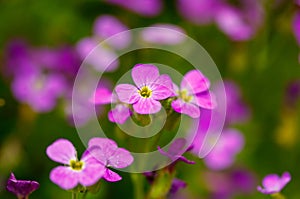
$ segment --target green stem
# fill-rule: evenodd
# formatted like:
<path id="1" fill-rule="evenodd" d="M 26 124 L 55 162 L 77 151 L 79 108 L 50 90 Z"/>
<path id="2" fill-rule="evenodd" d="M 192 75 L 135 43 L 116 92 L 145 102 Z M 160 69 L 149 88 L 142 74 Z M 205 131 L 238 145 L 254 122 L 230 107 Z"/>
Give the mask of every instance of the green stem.
<path id="1" fill-rule="evenodd" d="M 88 192 L 87 191 L 83 193 L 82 199 L 85 199 L 87 195 Z"/>
<path id="2" fill-rule="evenodd" d="M 143 176 L 140 174 L 133 173 L 132 175 L 131 173 L 132 183 L 133 181 L 134 193 L 134 198 L 137 199 L 144 199 L 144 189 Z"/>
<path id="3" fill-rule="evenodd" d="M 271 197 L 274 199 L 286 199 L 286 198 L 283 194 L 279 193 L 274 193 L 276 194 L 272 194 Z"/>
<path id="4" fill-rule="evenodd" d="M 72 199 L 77 199 L 78 194 L 76 192 L 72 192 Z"/>

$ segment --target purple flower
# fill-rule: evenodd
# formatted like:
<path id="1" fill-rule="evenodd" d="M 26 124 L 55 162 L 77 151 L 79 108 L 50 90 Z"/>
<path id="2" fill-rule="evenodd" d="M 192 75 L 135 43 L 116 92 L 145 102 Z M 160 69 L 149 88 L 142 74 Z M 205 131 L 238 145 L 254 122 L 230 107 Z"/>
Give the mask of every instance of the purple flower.
<path id="1" fill-rule="evenodd" d="M 294 81 L 289 84 L 287 89 L 286 90 L 286 104 L 290 106 L 290 107 L 294 107 L 299 99 L 300 99 L 300 80 L 296 80 Z"/>
<path id="2" fill-rule="evenodd" d="M 170 190 L 169 189 L 169 194 L 174 195 L 181 189 L 185 188 L 187 186 L 186 182 L 185 182 L 182 180 L 176 178 L 174 179 L 173 179 Z"/>
<path id="3" fill-rule="evenodd" d="M 110 167 L 115 168 L 124 168 L 130 165 L 133 161 L 133 157 L 130 153 L 130 152 L 125 149 L 121 148 L 118 148 L 117 144 L 112 140 L 107 138 L 93 138 L 89 141 L 88 145 L 91 151 L 91 154 L 100 162 L 106 167 L 105 170 L 103 177 L 106 180 L 112 182 L 118 181 L 122 179 L 123 178 L 113 171 L 109 169 Z"/>
<path id="4" fill-rule="evenodd" d="M 23 44 L 13 43 L 8 49 L 7 55 L 8 63 L 8 71 L 10 71 L 13 76 L 12 87 L 12 91 L 16 99 L 31 106 L 36 112 L 47 112 L 52 110 L 56 105 L 58 99 L 62 97 L 68 86 L 68 81 L 61 73 L 69 72 L 71 77 L 74 73 L 72 72 L 77 70 L 78 64 L 73 51 L 68 48 L 50 49 L 46 48 L 32 49 Z"/>
<path id="5" fill-rule="evenodd" d="M 213 109 L 216 105 L 215 99 L 213 94 L 208 91 L 210 84 L 209 80 L 198 70 L 192 70 L 185 74 L 184 76 L 179 89 L 177 85 L 174 84 L 174 91 L 177 99 L 172 102 L 172 108 L 177 112 L 182 113 L 188 115 L 193 118 L 198 118 L 200 115 L 200 107 L 207 109 Z"/>
<path id="6" fill-rule="evenodd" d="M 161 12 L 162 8 L 162 1 L 160 0 L 130 0 L 126 1 L 120 0 L 108 0 L 107 2 L 118 5 L 135 12 L 141 15 L 145 16 L 149 16 L 149 17 L 158 15 Z"/>
<path id="7" fill-rule="evenodd" d="M 91 186 L 99 181 L 104 174 L 105 168 L 103 164 L 102 164 L 93 157 L 88 150 L 85 151 L 80 160 L 77 159 L 77 154 L 76 150 L 71 142 L 65 139 L 58 139 L 52 144 L 48 147 L 46 152 L 49 158 L 57 162 L 64 164 L 64 166 L 59 166 L 53 169 L 50 174 L 50 178 L 52 182 L 53 182 L 62 188 L 67 190 L 75 188 L 79 184 L 86 186 Z"/>
<path id="8" fill-rule="evenodd" d="M 142 37 L 145 41 L 150 43 L 161 44 L 172 45 L 180 43 L 185 39 L 184 35 L 182 35 L 186 32 L 180 27 L 175 25 L 169 24 L 156 24 L 146 28 L 142 31 Z"/>
<path id="9" fill-rule="evenodd" d="M 103 104 L 116 104 L 116 106 L 112 109 L 109 111 L 108 116 L 109 120 L 116 123 L 123 124 L 131 115 L 132 114 L 130 109 L 127 104 L 125 104 L 119 101 L 116 95 L 112 93 L 113 92 L 106 88 L 98 88 L 95 93 L 93 99 L 91 100 L 93 104 L 98 104 L 102 105 Z"/>
<path id="10" fill-rule="evenodd" d="M 185 152 L 191 149 L 189 147 L 187 150 L 183 151 L 184 147 L 186 144 L 186 140 L 183 138 L 179 138 L 172 142 L 167 152 L 163 151 L 158 145 L 158 149 L 161 154 L 170 158 L 173 162 L 178 161 L 182 161 L 188 164 L 195 164 L 195 162 L 187 159 L 183 156 L 181 155 Z"/>
<path id="11" fill-rule="evenodd" d="M 16 195 L 18 199 L 27 199 L 28 197 L 31 193 L 39 188 L 39 183 L 35 181 L 23 180 L 17 180 L 14 175 L 15 174 L 11 173 L 9 178 L 7 182 L 6 189 L 10 192 Z"/>
<path id="12" fill-rule="evenodd" d="M 133 104 L 133 108 L 137 113 L 142 114 L 151 114 L 159 112 L 161 108 L 161 103 L 158 101 L 168 98 L 172 93 L 172 81 L 168 75 L 159 75 L 159 71 L 156 66 L 149 64 L 136 64 L 132 70 L 132 77 L 134 82 L 136 86 L 129 84 L 122 84 L 118 85 L 115 89 L 118 96 L 121 101 L 128 104 Z"/>
<path id="13" fill-rule="evenodd" d="M 214 170 L 221 170 L 227 168 L 232 165 L 235 159 L 236 154 L 238 154 L 242 149 L 244 145 L 244 138 L 242 134 L 238 131 L 234 129 L 228 129 L 223 131 L 218 141 L 212 150 L 204 159 L 204 161 L 207 167 Z"/>
<path id="14" fill-rule="evenodd" d="M 276 174 L 270 174 L 264 177 L 263 181 L 262 182 L 263 187 L 259 186 L 257 188 L 258 191 L 264 194 L 270 194 L 279 193 L 286 185 L 291 180 L 291 176 L 289 172 L 284 172 L 281 177 Z"/>

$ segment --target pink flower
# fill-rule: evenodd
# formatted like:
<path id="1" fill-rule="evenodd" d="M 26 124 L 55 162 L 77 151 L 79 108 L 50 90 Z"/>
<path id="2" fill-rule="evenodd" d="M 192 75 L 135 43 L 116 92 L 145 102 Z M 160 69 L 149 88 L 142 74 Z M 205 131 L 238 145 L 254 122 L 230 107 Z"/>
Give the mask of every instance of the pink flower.
<path id="1" fill-rule="evenodd" d="M 118 96 L 121 101 L 128 104 L 133 104 L 133 108 L 137 113 L 142 114 L 151 114 L 159 112 L 161 108 L 161 103 L 158 101 L 168 98 L 172 93 L 172 81 L 168 75 L 159 75 L 159 71 L 156 66 L 149 64 L 137 64 L 132 70 L 132 77 L 134 82 L 136 86 L 129 84 L 123 84 L 117 85 L 116 89 L 115 89 Z"/>
<path id="2" fill-rule="evenodd" d="M 103 177 L 106 180 L 112 182 L 118 181 L 122 179 L 123 178 L 116 173 L 109 169 L 109 167 L 118 168 L 124 168 L 130 165 L 133 161 L 134 160 L 130 152 L 125 149 L 121 148 L 118 148 L 117 144 L 112 140 L 111 139 L 103 138 L 93 138 L 89 141 L 88 145 L 91 151 L 91 154 L 100 162 L 107 167 L 103 170 L 105 170 Z"/>
<path id="3" fill-rule="evenodd" d="M 99 181 L 104 174 L 105 168 L 103 164 L 102 164 L 93 157 L 87 149 L 84 153 L 79 161 L 77 158 L 77 154 L 76 150 L 71 142 L 65 139 L 58 139 L 52 144 L 48 147 L 46 152 L 49 158 L 57 162 L 64 164 L 64 166 L 59 166 L 53 169 L 50 174 L 50 178 L 52 182 L 53 182 L 62 188 L 67 190 L 75 188 L 79 184 L 86 186 L 91 186 Z"/>
<path id="4" fill-rule="evenodd" d="M 175 25 L 169 24 L 155 24 L 155 25 L 145 28 L 142 32 L 142 38 L 147 42 L 157 44 L 173 45 L 178 44 L 184 41 L 185 37 L 184 36 L 185 31 L 180 27 Z"/>
<path id="5" fill-rule="evenodd" d="M 91 101 L 93 102 L 91 103 L 103 105 L 106 104 L 116 104 L 116 106 L 112 109 L 109 111 L 108 116 L 109 120 L 116 123 L 123 124 L 128 118 L 132 114 L 130 109 L 129 109 L 128 105 L 121 102 L 119 100 L 116 95 L 113 94 L 109 89 L 105 88 L 98 88 L 95 93 L 94 96 L 94 97 Z"/>
<path id="6" fill-rule="evenodd" d="M 228 129 L 223 131 L 218 141 L 211 152 L 204 158 L 204 161 L 207 167 L 214 170 L 221 170 L 227 168 L 233 164 L 235 159 L 235 156 L 243 149 L 244 143 L 244 138 L 242 134 L 238 131 L 234 129 Z"/>
<path id="7" fill-rule="evenodd" d="M 207 109 L 213 109 L 216 105 L 215 99 L 213 94 L 208 91 L 210 84 L 209 80 L 198 70 L 190 71 L 184 76 L 179 89 L 177 85 L 174 84 L 174 91 L 177 99 L 172 102 L 172 108 L 177 112 L 188 115 L 193 118 L 198 118 L 200 115 L 200 107 Z"/>
<path id="8" fill-rule="evenodd" d="M 289 172 L 284 172 L 281 177 L 276 174 L 270 174 L 265 177 L 262 182 L 263 187 L 259 186 L 258 185 L 257 190 L 264 194 L 270 194 L 279 193 L 286 185 L 291 180 L 291 176 Z"/>

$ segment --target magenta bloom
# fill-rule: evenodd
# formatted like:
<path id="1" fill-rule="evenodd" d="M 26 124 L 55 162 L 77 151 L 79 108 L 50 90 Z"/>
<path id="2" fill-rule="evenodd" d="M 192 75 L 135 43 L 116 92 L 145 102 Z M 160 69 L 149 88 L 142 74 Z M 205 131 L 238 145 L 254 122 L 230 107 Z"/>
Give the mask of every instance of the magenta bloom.
<path id="1" fill-rule="evenodd" d="M 158 44 L 174 45 L 179 43 L 183 42 L 185 38 L 183 35 L 186 32 L 180 27 L 175 25 L 169 24 L 155 24 L 155 25 L 145 28 L 142 32 L 142 37 L 146 42 Z"/>
<path id="2" fill-rule="evenodd" d="M 151 114 L 159 112 L 161 108 L 161 104 L 159 101 L 167 98 L 172 95 L 172 82 L 171 78 L 167 75 L 159 75 L 159 71 L 157 67 L 153 65 L 149 64 L 139 64 L 134 66 L 132 70 L 132 77 L 134 82 L 136 86 L 129 84 L 122 84 L 118 85 L 115 89 L 120 101 L 129 104 L 133 104 L 133 108 L 137 113 L 142 114 Z"/>
<path id="3" fill-rule="evenodd" d="M 291 176 L 289 172 L 284 172 L 281 177 L 276 174 L 270 174 L 265 177 L 262 182 L 263 187 L 259 186 L 258 185 L 257 190 L 264 194 L 270 194 L 279 193 L 286 185 L 291 180 Z"/>
<path id="4" fill-rule="evenodd" d="M 23 180 L 17 180 L 14 175 L 15 174 L 11 173 L 9 178 L 7 182 L 6 189 L 10 192 L 16 195 L 18 199 L 27 199 L 28 197 L 31 193 L 39 188 L 39 183 L 35 181 Z"/>
<path id="5" fill-rule="evenodd" d="M 131 115 L 132 114 L 130 109 L 127 104 L 125 104 L 119 101 L 116 95 L 113 94 L 109 89 L 105 88 L 98 88 L 95 93 L 94 96 L 94 98 L 90 101 L 95 104 L 101 104 L 99 105 L 106 104 L 116 104 L 116 106 L 112 109 L 109 111 L 108 116 L 109 120 L 116 123 L 123 124 Z"/>
<path id="6" fill-rule="evenodd" d="M 124 168 L 130 165 L 134 161 L 133 157 L 130 153 L 130 152 L 125 149 L 121 148 L 118 148 L 117 144 L 112 140 L 107 138 L 93 138 L 89 141 L 88 145 L 91 151 L 91 154 L 100 162 L 105 166 L 103 178 L 108 181 L 113 182 L 118 181 L 122 179 L 123 178 L 113 171 L 109 169 L 110 167 L 115 168 Z"/>
<path id="7" fill-rule="evenodd" d="M 179 89 L 177 85 L 174 84 L 175 95 L 177 96 L 177 99 L 172 102 L 172 108 L 177 112 L 188 115 L 193 118 L 198 118 L 200 115 L 200 107 L 207 109 L 213 109 L 216 105 L 215 98 L 213 94 L 208 91 L 210 84 L 209 80 L 198 70 L 191 70 L 184 76 Z"/>
<path id="8" fill-rule="evenodd" d="M 223 131 L 218 141 L 212 150 L 204 159 L 204 161 L 207 167 L 214 170 L 221 170 L 227 168 L 233 164 L 235 159 L 235 157 L 242 149 L 244 145 L 244 138 L 242 134 L 238 131 L 233 129 L 228 129 Z"/>
<path id="9" fill-rule="evenodd" d="M 76 150 L 71 142 L 65 139 L 58 139 L 52 144 L 48 147 L 46 152 L 49 158 L 57 162 L 64 164 L 64 166 L 59 166 L 53 169 L 50 174 L 50 178 L 52 182 L 53 182 L 62 188 L 67 190 L 75 188 L 79 184 L 86 186 L 91 186 L 99 181 L 104 174 L 105 168 L 103 164 L 102 164 L 93 157 L 87 149 L 84 153 L 79 161 L 77 158 L 77 154 Z"/>
<path id="10" fill-rule="evenodd" d="M 137 13 L 144 16 L 149 16 L 149 17 L 158 15 L 161 12 L 162 8 L 162 1 L 160 0 L 129 0 L 125 1 L 121 0 L 108 0 L 107 2 L 118 5 Z"/>

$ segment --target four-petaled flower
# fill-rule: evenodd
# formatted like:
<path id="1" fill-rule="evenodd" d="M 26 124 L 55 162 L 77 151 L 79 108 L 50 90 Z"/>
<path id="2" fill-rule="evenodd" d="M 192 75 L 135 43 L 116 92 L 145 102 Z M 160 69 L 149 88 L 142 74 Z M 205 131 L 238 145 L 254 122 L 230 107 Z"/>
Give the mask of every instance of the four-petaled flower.
<path id="1" fill-rule="evenodd" d="M 89 141 L 88 145 L 92 156 L 94 157 L 106 167 L 105 170 L 103 177 L 106 180 L 112 182 L 118 181 L 122 179 L 123 178 L 113 171 L 109 169 L 109 167 L 116 168 L 124 168 L 128 166 L 132 163 L 134 159 L 130 152 L 125 149 L 121 148 L 118 148 L 117 144 L 112 140 L 107 138 L 93 138 Z"/>
<path id="2" fill-rule="evenodd" d="M 6 189 L 10 192 L 16 195 L 18 199 L 27 199 L 28 197 L 31 193 L 39 188 L 39 183 L 35 181 L 23 180 L 17 180 L 14 175 L 15 174 L 11 173 L 9 179 L 8 178 Z"/>
<path id="3" fill-rule="evenodd" d="M 291 176 L 289 172 L 284 172 L 281 177 L 276 174 L 270 174 L 264 177 L 263 181 L 262 182 L 263 187 L 259 186 L 258 185 L 257 190 L 264 194 L 272 194 L 279 193 L 286 185 L 291 180 Z"/>
<path id="4" fill-rule="evenodd" d="M 184 76 L 179 89 L 177 85 L 173 85 L 174 89 L 174 93 L 178 98 L 172 102 L 172 108 L 177 112 L 188 115 L 193 118 L 198 118 L 200 115 L 200 107 L 207 109 L 213 109 L 216 105 L 215 98 L 213 94 L 208 91 L 210 84 L 209 80 L 198 70 L 192 70 L 185 74 Z"/>
<path id="5" fill-rule="evenodd" d="M 108 119 L 112 122 L 122 124 L 129 118 L 132 113 L 130 109 L 127 104 L 120 102 L 116 95 L 113 94 L 109 89 L 105 88 L 98 88 L 95 93 L 93 99 L 91 99 L 92 103 L 97 104 L 116 104 L 116 106 L 108 112 Z"/>
<path id="6" fill-rule="evenodd" d="M 58 139 L 52 144 L 48 147 L 46 152 L 49 158 L 57 162 L 64 164 L 64 166 L 59 166 L 53 169 L 50 174 L 50 179 L 56 184 L 62 188 L 67 190 L 75 188 L 79 184 L 86 186 L 91 186 L 98 182 L 100 178 L 104 175 L 105 169 L 104 165 L 95 159 L 87 149 L 82 156 L 81 160 L 77 160 L 77 153 L 75 148 L 71 142 L 65 139 Z"/>
<path id="7" fill-rule="evenodd" d="M 170 77 L 166 74 L 160 75 L 158 70 L 156 66 L 149 64 L 137 64 L 132 70 L 132 77 L 134 82 L 136 86 L 129 84 L 121 84 L 117 85 L 116 89 L 115 89 L 120 100 L 121 101 L 128 104 L 133 104 L 134 111 L 140 114 L 151 114 L 159 112 L 161 108 L 161 104 L 158 100 L 164 100 L 172 95 L 172 81 Z"/>

